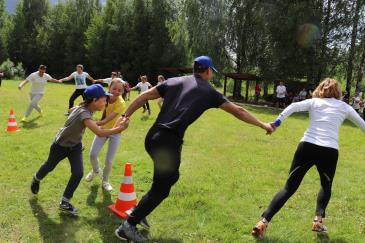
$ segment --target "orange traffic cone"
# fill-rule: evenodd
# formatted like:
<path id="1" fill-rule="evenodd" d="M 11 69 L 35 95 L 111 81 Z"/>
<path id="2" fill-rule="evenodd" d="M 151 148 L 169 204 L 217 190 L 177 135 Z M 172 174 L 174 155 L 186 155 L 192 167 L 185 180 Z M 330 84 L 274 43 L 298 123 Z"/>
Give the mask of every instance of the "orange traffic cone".
<path id="1" fill-rule="evenodd" d="M 120 191 L 118 195 L 118 197 L 115 204 L 108 206 L 118 217 L 126 219 L 128 218 L 126 211 L 136 206 L 137 202 L 136 194 L 134 188 L 133 180 L 132 175 L 132 164 L 130 163 L 126 163 L 125 166 L 124 178 L 122 182 L 121 181 Z"/>
<path id="2" fill-rule="evenodd" d="M 8 121 L 8 125 L 6 131 L 9 132 L 16 132 L 21 130 L 18 128 L 13 109 L 10 109 L 9 119 Z"/>

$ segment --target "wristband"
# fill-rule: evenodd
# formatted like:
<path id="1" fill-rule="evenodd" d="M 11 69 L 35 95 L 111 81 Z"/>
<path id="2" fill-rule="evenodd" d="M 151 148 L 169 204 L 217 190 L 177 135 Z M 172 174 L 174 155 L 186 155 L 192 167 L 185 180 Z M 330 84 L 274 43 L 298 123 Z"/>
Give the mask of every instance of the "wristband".
<path id="1" fill-rule="evenodd" d="M 281 121 L 282 120 L 279 119 L 275 120 L 274 124 L 277 128 L 278 127 L 281 125 Z"/>

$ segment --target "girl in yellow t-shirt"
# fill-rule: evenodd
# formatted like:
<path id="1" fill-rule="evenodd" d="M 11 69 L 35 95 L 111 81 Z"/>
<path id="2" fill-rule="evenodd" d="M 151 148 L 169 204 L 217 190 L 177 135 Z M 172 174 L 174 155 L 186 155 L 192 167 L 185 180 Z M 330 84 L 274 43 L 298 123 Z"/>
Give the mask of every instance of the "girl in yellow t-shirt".
<path id="1" fill-rule="evenodd" d="M 112 165 L 118 146 L 119 146 L 121 134 L 119 133 L 105 137 L 101 137 L 95 136 L 92 145 L 90 153 L 90 160 L 93 168 L 91 172 L 86 176 L 85 180 L 89 182 L 100 173 L 99 161 L 98 156 L 101 149 L 107 140 L 109 140 L 108 148 L 107 153 L 105 160 L 105 165 L 103 170 L 102 187 L 107 191 L 111 191 L 112 187 L 109 182 L 109 176 L 111 171 Z M 118 119 L 125 111 L 126 106 L 125 102 L 121 96 L 123 92 L 124 87 L 123 82 L 120 78 L 114 78 L 111 83 L 109 87 L 109 92 L 114 95 L 109 98 L 109 99 L 104 110 L 102 118 L 96 123 L 104 129 L 108 129 L 112 128 Z"/>

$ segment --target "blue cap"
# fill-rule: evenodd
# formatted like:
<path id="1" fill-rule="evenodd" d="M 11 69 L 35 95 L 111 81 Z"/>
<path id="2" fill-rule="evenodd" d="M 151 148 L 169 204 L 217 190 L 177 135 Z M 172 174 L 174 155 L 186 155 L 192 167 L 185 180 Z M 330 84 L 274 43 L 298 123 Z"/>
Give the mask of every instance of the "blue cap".
<path id="1" fill-rule="evenodd" d="M 89 86 L 85 89 L 84 93 L 86 97 L 86 98 L 90 99 L 99 98 L 105 96 L 112 96 L 112 94 L 108 92 L 105 92 L 104 88 L 99 84 L 94 84 L 90 86 Z"/>
<path id="2" fill-rule="evenodd" d="M 200 56 L 196 58 L 195 58 L 194 62 L 198 63 L 198 68 L 200 69 L 204 69 L 211 68 L 214 72 L 218 73 L 218 70 L 214 67 L 212 59 L 208 56 Z"/>

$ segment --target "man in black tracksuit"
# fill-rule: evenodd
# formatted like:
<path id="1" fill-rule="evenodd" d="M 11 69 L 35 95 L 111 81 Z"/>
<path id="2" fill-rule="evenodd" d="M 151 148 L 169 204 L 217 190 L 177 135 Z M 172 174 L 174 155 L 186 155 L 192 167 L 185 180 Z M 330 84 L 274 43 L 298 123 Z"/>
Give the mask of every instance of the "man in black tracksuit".
<path id="1" fill-rule="evenodd" d="M 213 71 L 217 72 L 210 57 L 206 56 L 200 56 L 194 60 L 194 74 L 190 76 L 171 78 L 141 94 L 134 100 L 128 108 L 124 116 L 129 117 L 139 108 L 149 100 L 160 98 L 164 98 L 164 102 L 156 121 L 147 134 L 145 141 L 145 147 L 154 162 L 154 171 L 152 187 L 131 212 L 129 217 L 115 232 L 118 238 L 137 242 L 141 242 L 147 240 L 136 230 L 136 224 L 146 222 L 145 217 L 151 213 L 169 194 L 171 187 L 179 180 L 179 170 L 184 133 L 190 124 L 191 124 L 203 114 L 203 112 L 211 108 L 220 108 L 232 114 L 239 119 L 243 121 L 260 127 L 266 130 L 270 134 L 273 130 L 270 124 L 264 123 L 258 120 L 243 108 L 232 103 L 225 97 L 211 86 L 209 82 L 213 75 Z"/>

